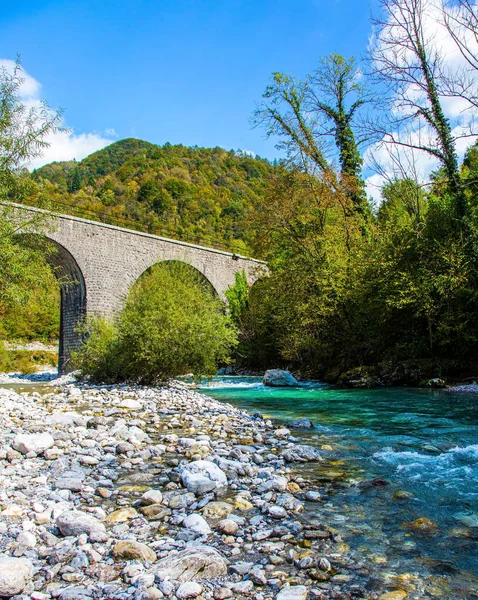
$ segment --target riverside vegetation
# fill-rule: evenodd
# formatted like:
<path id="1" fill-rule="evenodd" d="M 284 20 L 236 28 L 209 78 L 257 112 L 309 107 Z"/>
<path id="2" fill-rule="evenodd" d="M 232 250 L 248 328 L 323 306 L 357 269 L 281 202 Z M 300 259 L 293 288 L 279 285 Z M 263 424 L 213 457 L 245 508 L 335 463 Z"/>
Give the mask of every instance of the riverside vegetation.
<path id="1" fill-rule="evenodd" d="M 253 116 L 252 123 L 278 139 L 288 158 L 277 165 L 239 153 L 166 145 L 162 147 L 131 139 L 118 142 L 78 163 L 54 163 L 30 175 L 20 170 L 21 158 L 8 167 L 11 176 L 2 189 L 3 197 L 36 204 L 46 197 L 62 203 L 62 211 L 97 210 L 103 219 L 134 219 L 140 229 L 169 231 L 175 236 L 219 243 L 266 260 L 271 272 L 248 291 L 240 277 L 228 296 L 236 298 L 232 316 L 240 334 L 235 359 L 238 364 L 251 368 L 288 365 L 303 374 L 335 382 L 416 384 L 429 377 L 462 378 L 476 374 L 478 350 L 478 186 L 478 144 L 470 145 L 460 166 L 457 151 L 461 138 L 471 137 L 476 109 L 477 69 L 472 60 L 461 70 L 449 73 L 436 57 L 434 44 L 423 27 L 427 4 L 426 0 L 381 0 L 382 15 L 375 23 L 377 37 L 366 67 L 336 54 L 321 59 L 316 70 L 303 80 L 276 72 Z M 8 303 L 4 292 L 0 304 L 3 337 L 54 336 L 58 326 L 57 291 L 51 277 L 38 285 L 34 296 L 43 309 L 38 321 L 30 318 L 29 292 L 23 302 Z M 383 186 L 381 203 L 375 208 L 366 196 L 362 157 L 367 148 L 388 156 L 388 180 Z M 466 13 L 467 2 L 459 2 L 452 13 L 444 6 L 441 17 L 466 56 L 473 55 L 472 41 L 463 32 L 476 30 L 476 15 Z M 426 182 L 411 168 L 421 155 L 431 156 L 439 165 Z M 446 119 L 442 98 L 460 98 L 466 105 L 459 118 Z M 3 93 L 12 107 L 21 106 L 21 99 L 9 88 L 16 83 L 4 73 Z M 393 14 L 399 5 L 403 11 L 402 36 L 393 28 Z M 400 64 L 400 53 L 390 53 L 389 40 L 408 54 L 406 64 Z M 429 140 L 416 139 L 419 128 L 426 128 Z M 409 91 L 418 84 L 419 97 Z"/>

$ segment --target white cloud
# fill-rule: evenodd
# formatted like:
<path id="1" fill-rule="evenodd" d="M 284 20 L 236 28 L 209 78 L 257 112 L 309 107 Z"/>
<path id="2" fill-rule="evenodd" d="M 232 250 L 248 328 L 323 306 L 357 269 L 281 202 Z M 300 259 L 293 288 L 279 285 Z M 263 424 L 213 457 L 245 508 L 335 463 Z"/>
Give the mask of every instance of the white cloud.
<path id="1" fill-rule="evenodd" d="M 414 151 L 387 143 L 385 138 L 376 144 L 368 148 L 365 154 L 365 164 L 374 171 L 379 163 L 378 174 L 372 175 L 367 179 L 367 190 L 376 201 L 380 198 L 379 186 L 385 182 L 396 177 L 410 176 L 422 183 L 426 181 L 433 170 L 440 166 L 439 162 L 426 152 Z M 470 68 L 443 23 L 441 7 L 441 0 L 423 0 L 425 8 L 423 22 L 425 45 L 430 56 L 435 52 L 441 61 L 441 69 L 446 74 L 470 73 Z M 453 134 L 456 139 L 456 148 L 461 159 L 468 148 L 477 140 L 478 136 L 465 137 L 473 121 L 473 112 L 470 108 L 471 104 L 462 98 L 442 96 L 441 101 L 443 109 L 450 122 Z M 395 137 L 404 142 L 422 142 L 426 145 L 435 145 L 434 133 L 422 125 L 418 126 L 416 121 L 412 121 L 410 126 L 405 128 L 400 132 L 394 132 Z M 408 63 L 411 57 L 410 52 L 400 51 L 397 47 L 384 45 L 380 48 L 388 53 L 390 58 Z M 418 103 L 424 100 L 423 93 L 415 86 L 410 85 L 402 90 L 402 95 Z M 396 116 L 408 114 L 412 108 L 395 105 L 393 109 Z M 376 48 L 380 41 L 374 31 L 369 39 L 369 48 Z M 470 36 L 468 41 L 471 48 L 477 42 Z M 385 44 L 393 38 L 394 28 Z M 474 0 L 474 5 L 478 10 L 478 0 Z M 397 29 L 397 38 L 401 34 Z M 470 74 L 476 79 L 476 73 Z"/>
<path id="2" fill-rule="evenodd" d="M 46 139 L 49 147 L 45 149 L 42 156 L 34 159 L 27 166 L 31 169 L 35 169 L 53 161 L 80 160 L 92 153 L 112 143 L 118 136 L 114 128 L 105 129 L 104 135 L 96 132 L 82 133 L 76 133 L 71 129 L 50 134 Z M 19 91 L 23 102 L 27 107 L 36 108 L 41 107 L 41 84 L 32 76 L 23 70 L 22 76 L 24 81 Z M 15 66 L 15 61 L 8 59 L 0 59 L 0 67 L 12 72 Z M 62 127 L 67 128 L 67 122 L 63 120 Z"/>

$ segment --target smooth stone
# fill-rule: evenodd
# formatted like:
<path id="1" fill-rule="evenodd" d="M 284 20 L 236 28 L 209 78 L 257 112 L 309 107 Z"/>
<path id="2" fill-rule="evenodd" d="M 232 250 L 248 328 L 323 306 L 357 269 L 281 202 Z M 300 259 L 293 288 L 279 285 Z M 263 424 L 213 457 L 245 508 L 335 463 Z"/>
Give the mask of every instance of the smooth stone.
<path id="1" fill-rule="evenodd" d="M 235 535 L 239 529 L 239 525 L 234 520 L 230 519 L 223 519 L 217 523 L 216 528 L 219 532 L 228 535 Z"/>
<path id="2" fill-rule="evenodd" d="M 4 556 L 0 556 L 0 596 L 5 597 L 12 597 L 22 592 L 32 580 L 33 576 L 33 565 L 29 560 L 22 558 L 15 558 Z"/>
<path id="3" fill-rule="evenodd" d="M 142 408 L 142 403 L 136 400 L 132 399 L 125 399 L 119 404 L 119 408 L 122 408 L 134 410 L 138 410 Z"/>
<path id="4" fill-rule="evenodd" d="M 60 478 L 55 481 L 54 484 L 55 489 L 63 490 L 64 489 L 75 492 L 80 492 L 83 488 L 83 483 L 81 479 L 77 478 L 66 477 L 64 478 Z"/>
<path id="5" fill-rule="evenodd" d="M 279 369 L 272 369 L 265 372 L 263 379 L 263 383 L 265 386 L 276 387 L 294 387 L 298 386 L 298 382 L 294 376 L 288 371 Z"/>
<path id="6" fill-rule="evenodd" d="M 214 600 L 226 600 L 229 598 L 233 597 L 233 593 L 229 588 L 225 587 L 219 587 L 221 588 L 216 588 L 213 593 Z"/>
<path id="7" fill-rule="evenodd" d="M 125 540 L 119 542 L 113 547 L 112 552 L 113 556 L 118 559 L 131 560 L 138 560 L 142 562 L 156 562 L 157 556 L 155 552 L 145 544 L 131 540 Z"/>
<path id="8" fill-rule="evenodd" d="M 270 516 L 276 519 L 282 519 L 287 517 L 287 512 L 283 507 L 274 505 L 269 507 L 268 512 Z"/>
<path id="9" fill-rule="evenodd" d="M 307 501 L 314 502 L 318 502 L 321 500 L 321 496 L 320 492 L 313 490 L 308 490 L 305 494 L 305 498 Z"/>
<path id="10" fill-rule="evenodd" d="M 241 496 L 239 496 L 234 499 L 234 508 L 241 511 L 246 511 L 251 509 L 254 508 L 253 504 L 250 502 L 245 498 Z"/>
<path id="11" fill-rule="evenodd" d="M 421 531 L 425 533 L 430 533 L 437 530 L 438 526 L 427 518 L 419 518 L 414 521 L 406 524 L 407 528 L 418 531 Z"/>
<path id="12" fill-rule="evenodd" d="M 231 586 L 231 589 L 236 593 L 242 595 L 248 595 L 252 593 L 254 589 L 254 585 L 252 581 L 250 580 L 245 580 L 247 581 L 242 581 Z"/>
<path id="13" fill-rule="evenodd" d="M 194 513 L 185 518 L 182 523 L 183 527 L 184 527 L 202 535 L 208 535 L 211 533 L 211 529 L 205 519 L 201 515 Z"/>
<path id="14" fill-rule="evenodd" d="M 82 587 L 70 587 L 72 588 L 67 588 L 62 591 L 59 596 L 59 600 L 79 600 L 88 599 L 92 598 L 92 593 L 89 589 Z"/>
<path id="15" fill-rule="evenodd" d="M 290 587 L 286 587 L 282 588 L 276 597 L 276 600 L 306 600 L 307 596 L 307 586 L 292 586 Z"/>
<path id="16" fill-rule="evenodd" d="M 191 475 L 200 475 L 214 483 L 214 486 L 206 491 L 210 491 L 213 489 L 221 489 L 226 487 L 228 483 L 226 474 L 215 464 L 213 462 L 205 460 L 199 460 L 183 465 L 180 471 L 183 484 L 190 492 L 197 493 L 193 490 L 197 489 L 200 483 L 205 484 L 204 478 L 202 481 L 196 477 L 191 477 Z"/>
<path id="17" fill-rule="evenodd" d="M 47 433 L 41 433 L 37 434 L 18 434 L 15 438 L 12 444 L 13 449 L 25 455 L 31 452 L 35 452 L 36 454 L 40 454 L 54 445 L 55 441 L 51 434 Z"/>
<path id="18" fill-rule="evenodd" d="M 203 545 L 199 545 L 188 548 L 176 554 L 171 554 L 157 562 L 154 568 L 154 573 L 158 578 L 163 580 L 167 578 L 182 581 L 189 581 L 196 578 L 207 579 L 226 576 L 227 572 L 228 560 L 215 549 L 209 546 Z"/>
<path id="19" fill-rule="evenodd" d="M 141 500 L 142 504 L 146 505 L 161 504 L 163 496 L 161 491 L 152 489 L 147 491 L 141 496 Z"/>
<path id="20" fill-rule="evenodd" d="M 60 531 L 64 536 L 78 536 L 85 533 L 92 542 L 105 542 L 108 538 L 105 527 L 99 520 L 92 516 L 79 511 L 67 511 L 60 514 L 56 520 L 56 525 Z"/>
<path id="21" fill-rule="evenodd" d="M 190 598 L 195 598 L 201 594 L 203 589 L 201 585 L 196 582 L 189 581 L 181 584 L 176 591 L 176 597 L 180 599 L 180 600 Z"/>
<path id="22" fill-rule="evenodd" d="M 139 514 L 137 512 L 134 508 L 128 507 L 119 509 L 107 515 L 105 521 L 109 523 L 121 523 L 125 522 L 134 518 Z"/>

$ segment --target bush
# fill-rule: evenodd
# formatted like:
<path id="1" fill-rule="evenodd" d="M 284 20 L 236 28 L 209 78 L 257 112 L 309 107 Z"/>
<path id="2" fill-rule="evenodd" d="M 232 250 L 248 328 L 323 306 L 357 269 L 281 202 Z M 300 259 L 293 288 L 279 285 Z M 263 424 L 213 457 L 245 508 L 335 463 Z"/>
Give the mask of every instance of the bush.
<path id="1" fill-rule="evenodd" d="M 74 360 L 81 373 L 96 381 L 110 382 L 131 381 L 142 384 L 154 384 L 172 377 L 192 372 L 195 377 L 210 376 L 216 374 L 218 363 L 227 363 L 231 351 L 237 343 L 237 333 L 225 311 L 225 307 L 198 273 L 186 265 L 172 262 L 159 265 L 147 272 L 137 283 L 131 291 L 125 306 L 115 323 L 102 320 L 90 321 L 88 325 L 88 339 L 81 350 L 75 354 Z"/>

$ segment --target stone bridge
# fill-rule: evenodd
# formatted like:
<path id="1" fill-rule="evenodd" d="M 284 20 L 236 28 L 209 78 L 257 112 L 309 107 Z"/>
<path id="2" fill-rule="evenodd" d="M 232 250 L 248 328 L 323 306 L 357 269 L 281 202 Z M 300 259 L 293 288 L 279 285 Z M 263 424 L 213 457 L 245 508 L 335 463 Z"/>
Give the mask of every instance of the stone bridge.
<path id="1" fill-rule="evenodd" d="M 43 225 L 45 237 L 58 249 L 48 258 L 61 282 L 61 310 L 59 356 L 59 369 L 61 373 L 68 372 L 71 352 L 81 345 L 82 339 L 77 330 L 80 322 L 87 315 L 110 317 L 120 310 L 131 287 L 144 272 L 154 265 L 163 261 L 180 261 L 188 264 L 202 274 L 221 298 L 225 300 L 225 291 L 235 282 L 235 273 L 245 270 L 249 284 L 253 283 L 264 269 L 264 262 L 210 248 L 204 247 L 72 216 L 56 214 Z M 45 212 L 39 209 L 16 205 L 15 211 L 20 216 L 36 213 L 33 217 Z"/>

